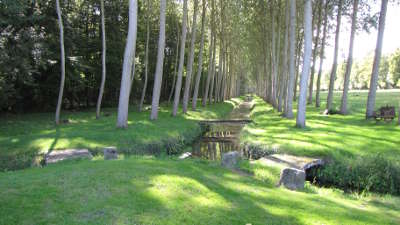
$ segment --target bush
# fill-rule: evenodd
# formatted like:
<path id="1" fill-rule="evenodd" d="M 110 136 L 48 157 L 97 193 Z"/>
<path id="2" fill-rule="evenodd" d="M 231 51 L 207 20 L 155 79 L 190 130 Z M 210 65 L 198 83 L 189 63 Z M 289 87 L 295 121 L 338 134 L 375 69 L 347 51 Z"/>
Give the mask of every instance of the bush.
<path id="1" fill-rule="evenodd" d="M 22 169 L 30 167 L 34 165 L 36 165 L 40 164 L 40 159 L 44 156 L 40 155 L 39 155 L 35 152 L 32 152 L 28 153 L 22 153 L 14 155 L 0 155 L 0 172 L 3 171 L 9 171 Z"/>
<path id="2" fill-rule="evenodd" d="M 387 194 L 400 195 L 400 167 L 399 163 L 386 158 L 379 154 L 371 156 L 364 156 L 353 159 L 347 159 L 335 160 L 323 167 L 317 168 L 312 171 L 307 171 L 310 172 L 307 176 L 312 176 L 314 181 L 320 185 L 329 186 L 334 186 L 345 190 L 346 191 L 355 191 L 360 193 L 365 192 L 373 192 Z"/>

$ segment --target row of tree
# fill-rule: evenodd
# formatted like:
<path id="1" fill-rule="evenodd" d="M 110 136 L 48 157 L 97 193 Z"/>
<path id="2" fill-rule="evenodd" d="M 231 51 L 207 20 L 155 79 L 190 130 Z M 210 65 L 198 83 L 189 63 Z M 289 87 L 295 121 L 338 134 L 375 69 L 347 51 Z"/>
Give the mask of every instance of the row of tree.
<path id="1" fill-rule="evenodd" d="M 58 98 L 61 68 L 60 39 L 58 20 L 55 0 L 6 0 L 0 2 L 0 112 L 54 111 Z M 79 110 L 83 108 L 95 107 L 98 99 L 102 78 L 102 55 L 103 48 L 102 37 L 101 0 L 86 0 L 72 1 L 60 0 L 61 17 L 64 30 L 65 64 L 65 82 L 62 109 Z M 128 29 L 128 11 L 129 5 L 127 0 L 104 0 L 105 37 L 107 46 L 106 53 L 106 64 L 107 77 L 104 87 L 102 105 L 106 107 L 115 107 L 118 103 L 123 60 L 125 45 Z M 146 0 L 138 2 L 138 18 L 135 66 L 136 75 L 133 79 L 130 104 L 139 105 L 145 81 L 145 60 L 146 46 L 148 46 L 148 79 L 149 87 L 154 81 L 154 73 L 156 65 L 157 47 L 159 28 L 159 1 L 149 0 L 149 8 Z M 167 3 L 166 18 L 166 39 L 164 69 L 164 81 L 162 85 L 161 99 L 167 101 L 169 96 L 175 69 L 176 49 L 182 14 L 177 1 L 171 1 Z M 147 88 L 143 102 L 147 103 L 151 101 L 151 88 Z M 149 29 L 149 38 L 146 37 Z"/>
<path id="2" fill-rule="evenodd" d="M 316 86 L 315 105 L 320 108 L 321 103 L 321 87 L 322 69 L 325 53 L 325 49 L 329 31 L 332 30 L 335 37 L 333 62 L 329 77 L 328 95 L 326 102 L 326 113 L 333 111 L 333 93 L 337 76 L 338 62 L 339 37 L 341 26 L 341 22 L 343 14 L 351 16 L 351 26 L 349 50 L 343 82 L 343 91 L 340 111 L 343 115 L 348 113 L 347 102 L 353 59 L 353 49 L 356 32 L 360 27 L 367 29 L 375 25 L 378 18 L 378 34 L 377 43 L 369 85 L 369 92 L 366 110 L 366 118 L 372 118 L 375 105 L 375 99 L 377 86 L 386 13 L 388 0 L 381 0 L 381 9 L 378 16 L 372 14 L 369 5 L 364 1 L 353 0 L 351 1 L 341 0 L 307 1 L 301 2 L 293 0 L 289 0 L 285 2 L 284 13 L 281 7 L 281 2 L 270 1 L 268 5 L 261 3 L 257 8 L 261 8 L 258 13 L 254 13 L 254 18 L 252 22 L 260 24 L 259 29 L 252 29 L 254 35 L 261 34 L 259 42 L 253 46 L 254 51 L 261 49 L 260 55 L 263 57 L 255 71 L 257 83 L 257 93 L 262 96 L 287 118 L 293 118 L 292 106 L 297 94 L 297 85 L 299 81 L 299 94 L 297 108 L 297 127 L 305 127 L 306 104 L 313 104 L 314 86 Z M 298 8 L 302 9 L 299 14 L 295 12 Z M 269 6 L 270 11 L 269 16 L 266 12 Z M 314 77 L 317 70 L 316 85 Z M 268 33 L 265 24 L 269 24 Z M 255 54 L 252 58 L 259 58 Z M 301 66 L 301 74 L 298 73 Z M 280 51 L 280 55 L 275 53 Z M 281 23 L 282 19 L 286 22 Z"/>
<path id="3" fill-rule="evenodd" d="M 215 1 L 212 1 L 211 13 L 210 38 L 209 52 L 210 57 L 208 74 L 203 96 L 203 106 L 212 99 L 218 102 L 239 94 L 238 81 L 238 76 L 233 63 L 229 63 L 232 52 L 228 50 L 230 44 L 225 44 L 223 36 L 225 32 L 224 23 L 226 19 L 224 16 L 224 5 L 222 0 L 220 5 L 219 32 L 217 32 L 215 15 L 216 13 Z M 118 110 L 117 127 L 127 127 L 130 94 L 135 73 L 135 62 L 137 31 L 138 11 L 138 2 L 135 0 L 129 0 L 129 22 L 123 63 L 121 85 L 119 99 Z M 166 39 L 165 35 L 166 25 L 166 0 L 160 0 L 159 36 L 156 67 L 155 72 L 150 119 L 157 119 L 158 114 L 164 63 L 165 45 Z M 195 54 L 196 31 L 198 6 L 199 4 L 198 0 L 194 0 L 194 4 L 189 59 L 187 66 L 187 70 L 183 95 L 183 113 L 187 112 L 191 94 L 191 88 L 193 65 Z M 176 116 L 180 99 L 180 94 L 182 87 L 183 67 L 185 56 L 185 51 L 187 27 L 186 23 L 188 12 L 188 1 L 184 0 L 183 5 L 182 31 L 180 48 L 179 63 L 176 82 L 172 116 Z M 56 0 L 56 5 L 60 35 L 61 63 L 61 79 L 56 114 L 56 124 L 60 124 L 60 111 L 62 103 L 65 75 L 65 64 L 64 37 L 62 15 L 59 0 Z M 201 42 L 200 47 L 198 69 L 194 83 L 192 105 L 192 109 L 195 110 L 197 101 L 201 76 L 203 71 L 202 62 L 205 35 L 206 1 L 202 0 L 202 9 Z M 101 1 L 102 27 L 102 39 L 103 49 L 102 56 L 103 70 L 101 83 L 97 105 L 97 117 L 99 117 L 102 97 L 106 75 L 105 69 L 106 57 L 106 47 L 104 17 L 104 3 Z M 142 90 L 146 90 L 148 52 L 149 26 L 147 23 L 147 33 L 145 63 L 145 86 Z M 219 34 L 220 42 L 218 72 L 216 70 L 216 61 L 215 63 L 217 33 Z M 140 102 L 140 109 L 141 109 L 143 102 Z M 150 7 L 149 0 L 147 6 Z"/>
<path id="4" fill-rule="evenodd" d="M 348 15 L 352 21 L 349 51 L 343 83 L 342 113 L 347 113 L 347 93 L 351 82 L 352 52 L 354 39 L 357 30 L 371 28 L 379 22 L 377 48 L 371 77 L 367 111 L 367 117 L 371 117 L 375 102 L 387 0 L 382 0 L 381 12 L 374 15 L 368 2 L 356 0 L 323 0 L 319 1 L 271 0 L 210 0 L 176 1 L 96 0 L 62 1 L 31 0 L 17 1 L 7 0 L 0 3 L 0 50 L 0 89 L 1 109 L 8 111 L 26 111 L 37 107 L 50 109 L 57 104 L 56 123 L 62 108 L 72 108 L 97 106 L 97 117 L 100 116 L 101 105 L 112 106 L 118 104 L 118 127 L 126 127 L 129 105 L 136 102 L 141 111 L 146 100 L 152 103 L 151 119 L 157 119 L 159 100 L 172 101 L 172 115 L 176 116 L 181 100 L 183 113 L 187 112 L 190 101 L 194 110 L 200 97 L 203 106 L 210 102 L 218 102 L 240 94 L 245 90 L 253 90 L 289 118 L 293 118 L 293 103 L 299 95 L 298 104 L 297 124 L 301 127 L 305 126 L 305 106 L 314 102 L 313 95 L 318 108 L 321 104 L 321 89 L 322 69 L 326 46 L 331 34 L 335 35 L 335 46 L 334 61 L 329 78 L 329 91 L 327 101 L 327 111 L 332 109 L 332 97 L 337 75 L 339 36 L 342 15 Z M 61 82 L 57 76 L 61 72 Z M 54 88 L 58 83 L 60 88 Z"/>

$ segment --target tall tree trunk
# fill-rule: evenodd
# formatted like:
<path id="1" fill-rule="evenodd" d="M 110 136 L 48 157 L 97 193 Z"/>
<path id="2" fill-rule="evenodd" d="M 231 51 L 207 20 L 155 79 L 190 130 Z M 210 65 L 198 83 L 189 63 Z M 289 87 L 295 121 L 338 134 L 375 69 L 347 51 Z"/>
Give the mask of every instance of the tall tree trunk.
<path id="1" fill-rule="evenodd" d="M 65 58 L 64 41 L 64 37 L 63 24 L 61 10 L 59 0 L 56 0 L 56 6 L 58 18 L 58 22 L 60 35 L 60 47 L 61 55 L 61 76 L 59 92 L 58 98 L 56 111 L 55 120 L 56 125 L 59 125 L 60 121 L 60 113 L 62 105 L 63 94 L 65 79 Z"/>
<path id="2" fill-rule="evenodd" d="M 298 36 L 297 34 L 298 38 L 297 50 L 295 64 L 295 78 L 294 89 L 293 100 L 296 101 L 297 101 L 297 90 L 299 85 L 298 84 L 299 71 L 302 53 L 303 39 L 303 35 L 300 35 L 301 33 L 299 29 Z"/>
<path id="3" fill-rule="evenodd" d="M 320 58 L 319 70 L 317 80 L 316 100 L 316 107 L 319 108 L 320 106 L 320 95 L 321 79 L 322 75 L 323 65 L 325 50 L 326 39 L 328 24 L 328 2 L 325 0 L 323 0 L 323 4 L 325 4 L 324 11 L 324 25 L 322 41 L 321 45 Z"/>
<path id="4" fill-rule="evenodd" d="M 142 91 L 139 107 L 139 112 L 143 111 L 142 110 L 146 92 L 147 88 L 148 78 L 148 62 L 149 48 L 150 30 L 150 15 L 151 9 L 150 0 L 147 0 L 147 6 L 146 25 L 146 36 L 145 63 L 145 78 L 144 85 Z"/>
<path id="5" fill-rule="evenodd" d="M 102 52 L 102 76 L 101 83 L 100 87 L 99 94 L 96 107 L 96 117 L 97 119 L 100 118 L 100 114 L 102 99 L 104 91 L 105 82 L 106 78 L 106 40 L 105 27 L 105 23 L 104 12 L 105 14 L 104 5 L 104 0 L 100 0 L 101 6 L 101 19 L 102 39 L 102 47 L 103 45 Z"/>
<path id="6" fill-rule="evenodd" d="M 172 115 L 176 117 L 178 109 L 179 104 L 181 88 L 182 84 L 183 66 L 184 66 L 185 50 L 186 41 L 187 25 L 187 0 L 183 0 L 183 9 L 182 30 L 181 40 L 180 53 L 180 57 L 179 61 L 178 74 L 177 81 L 175 87 L 175 91 Z"/>
<path id="7" fill-rule="evenodd" d="M 384 33 L 387 8 L 388 0 L 382 0 L 381 6 L 381 10 L 379 18 L 379 21 L 378 34 L 376 46 L 373 66 L 370 83 L 370 87 L 368 95 L 366 114 L 366 118 L 368 119 L 372 117 L 374 112 L 376 96 L 376 92 L 379 72 L 379 68 L 381 57 L 382 45 Z"/>
<path id="8" fill-rule="evenodd" d="M 400 127 L 400 108 L 399 106 L 398 113 L 398 124 Z"/>
<path id="9" fill-rule="evenodd" d="M 225 92 L 227 79 L 227 75 L 228 67 L 227 69 L 228 61 L 228 46 L 227 44 L 224 56 L 223 67 L 223 75 L 221 79 L 222 79 L 221 85 L 220 100 L 220 101 L 224 101 L 225 99 Z"/>
<path id="10" fill-rule="evenodd" d="M 285 24 L 284 41 L 283 54 L 282 69 L 280 86 L 280 90 L 278 98 L 278 111 L 282 113 L 282 107 L 287 94 L 287 72 L 288 64 L 287 66 L 288 61 L 287 59 L 288 53 L 287 55 L 288 47 L 288 41 L 289 21 L 290 17 L 289 16 L 289 0 L 286 0 L 285 9 Z"/>
<path id="11" fill-rule="evenodd" d="M 270 59 L 271 64 L 270 85 L 271 90 L 270 91 L 270 102 L 273 106 L 275 108 L 277 107 L 276 98 L 276 89 L 275 91 L 276 84 L 275 86 L 277 75 L 277 70 L 276 49 L 275 24 L 274 2 L 274 0 L 272 0 L 270 6 L 271 26 L 271 61 Z"/>
<path id="12" fill-rule="evenodd" d="M 211 29 L 210 33 L 210 37 L 209 54 L 209 59 L 208 72 L 205 87 L 204 94 L 202 100 L 202 106 L 206 106 L 206 103 L 207 101 L 210 88 L 211 77 L 213 64 L 213 47 L 214 43 L 213 36 L 214 35 Z"/>
<path id="13" fill-rule="evenodd" d="M 340 110 L 341 114 L 346 114 L 348 113 L 347 106 L 347 98 L 349 87 L 350 78 L 353 61 L 353 46 L 355 35 L 357 23 L 358 2 L 360 2 L 358 0 L 354 0 L 353 5 L 352 25 L 351 28 L 350 43 L 348 57 L 345 74 L 344 81 L 343 93 L 341 103 L 341 108 Z"/>
<path id="14" fill-rule="evenodd" d="M 293 96 L 295 81 L 295 43 L 296 21 L 296 0 L 290 0 L 290 16 L 289 37 L 289 73 L 287 102 L 285 110 L 285 116 L 288 118 L 293 118 L 293 105 L 292 107 L 293 100 Z"/>
<path id="15" fill-rule="evenodd" d="M 177 22 L 177 31 L 178 31 L 176 48 L 175 53 L 174 73 L 173 78 L 172 86 L 170 92 L 168 100 L 168 104 L 170 104 L 172 97 L 173 94 L 175 89 L 177 73 L 179 71 L 177 70 L 178 64 L 178 60 L 179 52 L 178 54 L 180 41 L 179 34 L 179 27 Z"/>
<path id="16" fill-rule="evenodd" d="M 215 77 L 216 79 L 215 78 L 214 97 L 214 103 L 218 101 L 219 101 L 220 86 L 220 82 L 222 75 L 223 59 L 224 55 L 223 53 L 222 46 L 223 44 L 221 39 L 219 54 L 218 72 Z"/>
<path id="17" fill-rule="evenodd" d="M 337 69 L 337 62 L 339 46 L 340 24 L 341 25 L 342 5 L 342 1 L 344 0 L 339 0 L 338 7 L 337 21 L 335 37 L 335 45 L 333 63 L 331 72 L 330 77 L 329 87 L 326 108 L 328 111 L 332 109 L 333 99 L 334 85 L 336 77 Z"/>
<path id="18" fill-rule="evenodd" d="M 133 63 L 135 56 L 136 45 L 137 31 L 137 0 L 129 0 L 129 25 L 124 56 L 122 75 L 120 92 L 118 108 L 117 127 L 122 128 L 127 127 L 128 114 L 129 106 L 129 99 L 131 87 L 132 79 L 132 71 Z"/>
<path id="19" fill-rule="evenodd" d="M 311 56 L 312 52 L 312 0 L 305 0 L 304 11 L 304 54 L 302 72 L 300 79 L 299 100 L 298 99 L 297 115 L 296 126 L 301 128 L 305 127 L 306 106 L 307 94 L 307 87 L 310 69 Z"/>
<path id="20" fill-rule="evenodd" d="M 187 112 L 188 105 L 190 96 L 189 97 L 190 91 L 191 79 L 193 70 L 194 54 L 195 48 L 196 34 L 197 30 L 196 29 L 198 6 L 198 0 L 194 0 L 194 7 L 193 20 L 191 36 L 191 46 L 189 60 L 189 64 L 188 64 L 186 77 L 184 90 L 183 103 L 183 113 Z"/>
<path id="21" fill-rule="evenodd" d="M 220 48 L 220 57 L 219 68 L 218 75 L 217 79 L 215 93 L 216 91 L 215 97 L 215 101 L 218 102 L 220 101 L 221 97 L 221 90 L 224 73 L 224 69 L 225 51 L 224 46 L 225 46 L 223 42 L 221 40 L 221 42 L 223 46 L 221 47 Z"/>
<path id="22" fill-rule="evenodd" d="M 275 101 L 276 107 L 279 107 L 279 101 L 280 83 L 279 83 L 282 77 L 280 76 L 281 70 L 280 63 L 282 54 L 281 49 L 281 37 L 282 33 L 281 28 L 281 18 L 282 14 L 281 9 L 281 5 L 282 5 L 281 1 L 278 1 L 278 5 L 277 22 L 277 28 L 278 28 L 277 32 L 277 36 L 276 51 L 275 49 L 276 55 L 275 63 L 276 61 L 276 67 L 275 65 L 276 71 L 274 84 L 275 96 Z M 280 113 L 282 110 L 281 108 Z"/>
<path id="23" fill-rule="evenodd" d="M 164 53 L 165 47 L 165 37 L 166 15 L 166 0 L 160 0 L 160 32 L 158 46 L 157 61 L 155 77 L 153 91 L 152 102 L 152 106 L 150 119 L 155 121 L 158 117 L 158 109 L 161 90 L 162 79 L 163 73 Z"/>
<path id="24" fill-rule="evenodd" d="M 192 102 L 192 109 L 195 110 L 196 110 L 197 100 L 199 89 L 200 82 L 201 76 L 203 70 L 202 67 L 203 63 L 203 59 L 204 39 L 204 30 L 205 26 L 206 8 L 206 1 L 204 0 L 202 2 L 203 6 L 202 17 L 201 38 L 201 41 L 199 55 L 198 67 L 194 90 Z"/>
<path id="25" fill-rule="evenodd" d="M 213 101 L 214 86 L 215 86 L 216 63 L 215 59 L 216 57 L 216 41 L 217 41 L 215 33 L 214 32 L 213 43 L 213 55 L 212 68 L 211 81 L 209 95 L 209 103 L 212 103 Z"/>
<path id="26" fill-rule="evenodd" d="M 312 63 L 311 74 L 310 78 L 309 87 L 308 104 L 312 104 L 313 97 L 314 79 L 314 78 L 316 63 L 317 54 L 319 39 L 321 27 L 322 15 L 322 5 L 323 1 L 321 0 L 319 1 L 318 10 L 317 29 L 317 33 L 315 37 L 314 49 L 313 50 Z"/>

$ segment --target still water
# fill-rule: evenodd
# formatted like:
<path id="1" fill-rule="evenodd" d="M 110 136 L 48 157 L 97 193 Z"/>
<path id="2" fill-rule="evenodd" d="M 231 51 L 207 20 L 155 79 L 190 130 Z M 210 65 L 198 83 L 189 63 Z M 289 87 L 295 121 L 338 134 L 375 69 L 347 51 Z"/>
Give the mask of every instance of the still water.
<path id="1" fill-rule="evenodd" d="M 217 122 L 213 123 L 213 122 L 207 124 L 207 130 L 200 139 L 193 144 L 192 149 L 192 156 L 199 157 L 210 160 L 220 160 L 223 153 L 234 151 L 242 151 L 240 144 L 239 136 L 242 129 L 245 125 L 245 123 L 238 121 L 236 122 L 231 122 L 223 123 Z M 250 101 L 246 101 L 241 104 L 231 112 L 227 119 L 240 120 L 244 120 L 249 119 L 249 114 L 252 108 L 252 105 Z"/>
<path id="2" fill-rule="evenodd" d="M 192 155 L 195 157 L 199 157 L 210 160 L 220 160 L 222 154 L 227 152 L 240 150 L 239 136 L 240 132 L 244 125 L 242 124 L 210 124 L 208 130 L 198 141 L 194 143 Z"/>

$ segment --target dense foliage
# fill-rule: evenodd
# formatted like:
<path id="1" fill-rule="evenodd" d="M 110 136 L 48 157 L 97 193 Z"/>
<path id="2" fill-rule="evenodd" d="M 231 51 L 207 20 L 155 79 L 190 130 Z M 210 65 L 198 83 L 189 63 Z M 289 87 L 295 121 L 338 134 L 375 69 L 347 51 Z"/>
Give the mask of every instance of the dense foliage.
<path id="1" fill-rule="evenodd" d="M 48 111 L 55 108 L 59 86 L 60 74 L 60 51 L 55 2 L 47 0 L 22 0 L 18 1 L 10 0 L 0 1 L 0 111 L 24 112 L 33 110 Z M 72 109 L 94 106 L 96 102 L 101 79 L 101 37 L 100 0 L 79 0 L 77 1 L 61 1 L 64 26 L 66 57 L 66 79 L 63 104 L 63 108 Z M 117 104 L 118 98 L 128 19 L 128 2 L 121 0 L 105 0 L 105 9 L 107 52 L 107 78 L 104 97 L 104 106 L 112 106 Z M 131 96 L 132 101 L 137 101 L 140 97 L 143 84 L 145 44 L 146 40 L 146 8 L 142 1 L 139 1 L 139 14 L 136 66 L 136 74 Z M 166 80 L 172 80 L 174 65 L 174 60 L 178 31 L 178 26 L 181 17 L 175 2 L 171 1 L 167 10 L 166 59 L 164 66 Z M 152 84 L 155 65 L 155 57 L 157 48 L 158 28 L 158 1 L 152 1 L 152 7 L 150 13 L 151 32 L 150 39 L 149 83 Z M 167 95 L 172 82 L 165 82 L 162 94 L 164 100 Z M 148 88 L 147 100 L 149 100 L 152 88 Z"/>
<path id="2" fill-rule="evenodd" d="M 286 80 L 283 59 L 287 33 L 285 17 L 288 2 L 276 1 L 238 0 L 234 1 L 207 1 L 205 44 L 203 52 L 203 74 L 207 74 L 210 69 L 219 76 L 220 70 L 224 73 L 235 73 L 241 75 L 234 79 L 243 90 L 258 91 L 260 95 L 269 95 L 272 88 L 276 89 L 272 95 L 282 98 L 284 86 L 275 87 Z M 59 32 L 54 0 L 2 0 L 0 4 L 0 112 L 51 111 L 55 109 L 60 79 L 60 59 Z M 65 37 L 66 61 L 66 78 L 63 105 L 64 109 L 77 109 L 95 106 L 101 79 L 101 13 L 99 0 L 81 0 L 71 1 L 63 0 L 61 5 Z M 106 65 L 107 69 L 103 106 L 115 106 L 118 102 L 125 42 L 128 28 L 128 0 L 105 0 L 105 15 L 107 51 Z M 130 97 L 132 103 L 139 102 L 144 84 L 147 17 L 150 21 L 149 60 L 149 79 L 145 97 L 148 104 L 151 97 L 155 69 L 159 28 L 159 1 L 149 0 L 149 6 L 143 1 L 139 1 L 137 43 L 135 63 L 135 74 Z M 173 0 L 167 3 L 165 59 L 163 69 L 163 80 L 161 90 L 161 101 L 168 99 L 175 82 L 177 47 L 182 19 L 182 2 Z M 314 1 L 313 6 L 313 32 L 324 27 L 323 16 L 318 17 L 318 12 L 327 16 L 328 37 L 333 35 L 337 1 L 329 1 L 324 5 Z M 398 86 L 400 74 L 399 59 L 399 52 L 382 59 L 382 73 L 379 87 L 386 88 Z M 372 55 L 365 60 L 355 63 L 351 81 L 351 88 L 367 89 L 372 65 Z M 300 0 L 297 4 L 296 41 L 296 78 L 302 62 L 303 24 L 302 12 L 303 4 Z M 361 1 L 360 8 L 359 29 L 369 30 L 376 26 L 377 14 L 370 8 L 370 3 Z M 344 1 L 342 10 L 344 16 L 351 16 L 351 1 Z M 194 70 L 197 70 L 200 38 L 196 39 Z M 200 86 L 199 97 L 203 97 L 206 76 L 202 76 Z M 321 50 L 321 37 L 314 37 L 316 53 Z M 215 68 L 209 67 L 209 54 L 215 54 Z M 190 43 L 192 20 L 188 18 L 189 32 L 186 42 Z M 193 2 L 189 1 L 189 18 L 193 15 Z M 225 79 L 230 83 L 229 92 L 234 83 L 230 75 Z M 214 51 L 208 48 L 213 37 L 215 42 Z M 340 90 L 342 82 L 336 82 L 336 88 Z M 338 74 L 338 80 L 342 79 L 344 71 Z M 197 33 L 200 34 L 201 26 L 197 23 Z M 186 46 L 186 55 L 191 50 Z M 343 71 L 345 66 L 339 66 Z M 295 97 L 297 89 L 295 84 Z"/>
<path id="3" fill-rule="evenodd" d="M 398 162 L 389 159 L 379 154 L 375 155 L 370 155 L 358 157 L 355 159 L 348 159 L 336 160 L 333 162 L 312 172 L 309 176 L 315 176 L 315 182 L 327 186 L 334 186 L 348 191 L 367 192 L 374 192 L 386 194 L 400 195 L 400 166 Z"/>

